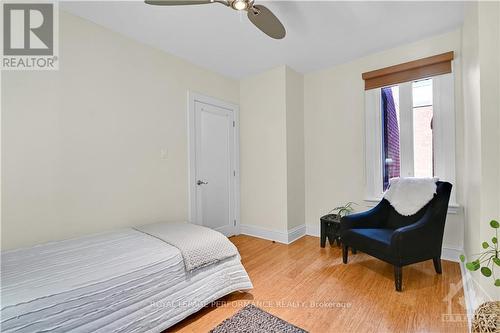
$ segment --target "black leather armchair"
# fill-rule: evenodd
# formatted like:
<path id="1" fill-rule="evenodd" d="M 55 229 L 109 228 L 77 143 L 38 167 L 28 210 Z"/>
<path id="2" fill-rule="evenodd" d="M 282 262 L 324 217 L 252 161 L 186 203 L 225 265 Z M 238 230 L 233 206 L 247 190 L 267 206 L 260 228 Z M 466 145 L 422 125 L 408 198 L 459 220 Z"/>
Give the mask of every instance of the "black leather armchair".
<path id="1" fill-rule="evenodd" d="M 341 221 L 341 231 L 343 262 L 347 264 L 348 254 L 348 248 L 356 249 L 394 265 L 395 281 L 395 287 L 397 291 L 402 291 L 402 267 L 411 264 L 427 260 L 433 259 L 435 269 L 437 273 L 441 275 L 441 256 L 442 242 L 449 200 L 452 187 L 451 183 L 438 181 L 437 186 L 437 192 L 432 200 L 415 214 L 410 216 L 400 215 L 385 198 L 375 207 L 368 211 L 343 217 Z"/>

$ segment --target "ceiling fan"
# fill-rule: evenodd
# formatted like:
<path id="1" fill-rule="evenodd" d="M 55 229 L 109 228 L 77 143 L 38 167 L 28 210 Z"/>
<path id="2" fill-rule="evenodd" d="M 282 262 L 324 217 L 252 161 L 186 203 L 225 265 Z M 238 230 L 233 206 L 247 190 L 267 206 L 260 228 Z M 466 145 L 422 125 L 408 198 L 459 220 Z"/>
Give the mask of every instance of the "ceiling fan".
<path id="1" fill-rule="evenodd" d="M 247 16 L 252 23 L 263 32 L 274 39 L 281 39 L 285 37 L 286 31 L 283 25 L 280 21 L 269 9 L 262 5 L 255 5 L 253 0 L 146 0 L 144 3 L 152 5 L 169 6 L 192 5 L 219 3 L 238 11 L 247 11 Z"/>

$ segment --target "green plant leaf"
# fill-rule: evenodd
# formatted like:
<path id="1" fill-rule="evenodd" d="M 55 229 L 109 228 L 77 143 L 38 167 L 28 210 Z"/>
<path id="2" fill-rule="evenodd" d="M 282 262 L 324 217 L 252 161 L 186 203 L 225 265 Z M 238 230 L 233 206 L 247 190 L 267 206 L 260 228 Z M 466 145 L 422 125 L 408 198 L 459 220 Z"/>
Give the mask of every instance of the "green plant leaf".
<path id="1" fill-rule="evenodd" d="M 480 268 L 480 264 L 478 262 L 474 261 L 475 262 L 470 262 L 466 263 L 466 268 L 471 271 L 476 271 Z"/>
<path id="2" fill-rule="evenodd" d="M 495 286 L 500 287 L 500 279 L 496 279 L 494 283 Z"/>
<path id="3" fill-rule="evenodd" d="M 462 253 L 462 255 L 459 256 L 461 257 L 459 257 L 461 262 L 464 262 L 465 261 L 465 257 Z"/>
<path id="4" fill-rule="evenodd" d="M 483 242 L 482 245 L 483 249 L 487 249 L 489 246 L 490 245 L 486 242 Z"/>
<path id="5" fill-rule="evenodd" d="M 496 258 L 496 257 L 492 259 L 495 264 L 499 266 L 500 266 L 500 258 Z"/>
<path id="6" fill-rule="evenodd" d="M 492 272 L 490 268 L 486 267 L 482 267 L 481 269 L 481 273 L 486 277 L 490 277 L 492 274 Z"/>
<path id="7" fill-rule="evenodd" d="M 497 237 L 493 237 L 492 239 L 492 243 L 495 244 L 497 244 L 498 240 L 497 241 Z"/>
<path id="8" fill-rule="evenodd" d="M 490 225 L 491 227 L 496 229 L 500 227 L 500 225 L 498 221 L 494 220 L 493 219 L 490 223 Z"/>

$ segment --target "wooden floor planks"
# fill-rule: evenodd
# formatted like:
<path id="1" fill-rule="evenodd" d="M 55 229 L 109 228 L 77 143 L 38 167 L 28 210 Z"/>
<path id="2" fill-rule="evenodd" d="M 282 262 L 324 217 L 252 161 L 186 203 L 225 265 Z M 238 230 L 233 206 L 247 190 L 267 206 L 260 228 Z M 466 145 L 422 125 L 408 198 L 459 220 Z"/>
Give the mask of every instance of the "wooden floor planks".
<path id="1" fill-rule="evenodd" d="M 240 251 L 242 262 L 247 270 L 255 288 L 248 293 L 235 293 L 220 300 L 218 305 L 210 306 L 195 314 L 168 330 L 168 332 L 207 332 L 250 302 L 271 313 L 311 332 L 467 332 L 467 321 L 449 322 L 447 314 L 465 315 L 462 289 L 452 297 L 449 303 L 446 298 L 453 284 L 460 283 L 461 279 L 460 267 L 456 262 L 443 261 L 443 275 L 437 275 L 434 270 L 432 260 L 403 268 L 403 292 L 399 293 L 394 290 L 393 270 L 392 266 L 362 253 L 354 255 L 350 254 L 348 265 L 342 264 L 341 249 L 336 247 L 319 248 L 319 238 L 306 236 L 289 245 L 281 244 L 244 235 L 230 238 Z"/>

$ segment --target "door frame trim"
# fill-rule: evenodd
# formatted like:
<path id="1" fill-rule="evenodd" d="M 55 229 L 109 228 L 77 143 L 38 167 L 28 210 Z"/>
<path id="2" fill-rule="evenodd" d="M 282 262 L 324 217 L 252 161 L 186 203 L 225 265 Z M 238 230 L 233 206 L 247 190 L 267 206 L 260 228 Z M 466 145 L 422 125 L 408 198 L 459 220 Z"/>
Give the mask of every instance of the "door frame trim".
<path id="1" fill-rule="evenodd" d="M 195 118 L 195 102 L 200 102 L 229 110 L 233 112 L 235 125 L 233 128 L 234 134 L 234 167 L 235 171 L 234 182 L 234 192 L 235 198 L 234 217 L 236 221 L 235 232 L 236 235 L 240 233 L 240 147 L 239 140 L 240 136 L 239 117 L 239 106 L 235 104 L 223 101 L 216 98 L 205 95 L 192 91 L 188 91 L 187 129 L 188 137 L 188 222 L 196 224 L 196 173 L 196 161 Z"/>

